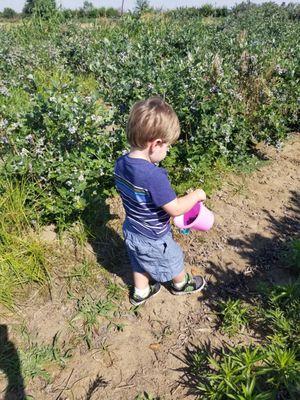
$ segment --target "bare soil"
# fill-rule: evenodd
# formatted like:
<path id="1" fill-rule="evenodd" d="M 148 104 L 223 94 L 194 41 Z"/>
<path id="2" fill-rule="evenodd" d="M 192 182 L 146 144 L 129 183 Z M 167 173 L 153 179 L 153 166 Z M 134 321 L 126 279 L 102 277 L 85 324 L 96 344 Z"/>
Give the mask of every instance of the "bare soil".
<path id="1" fill-rule="evenodd" d="M 280 152 L 268 147 L 259 150 L 267 161 L 257 170 L 249 175 L 239 174 L 227 176 L 220 190 L 214 194 L 208 203 L 215 215 L 215 225 L 210 232 L 193 232 L 188 235 L 182 235 L 174 227 L 174 235 L 185 251 L 187 268 L 194 274 L 204 274 L 208 283 L 202 294 L 174 297 L 165 288 L 154 298 L 134 312 L 126 297 L 118 321 L 124 325 L 123 331 L 108 329 L 106 325 L 101 328 L 93 349 L 89 350 L 80 345 L 74 346 L 73 355 L 64 369 L 53 368 L 52 383 L 46 384 L 42 379 L 36 379 L 26 385 L 26 393 L 39 400 L 82 399 L 134 400 L 137 395 L 146 392 L 154 397 L 166 400 L 196 399 L 196 394 L 188 366 L 189 351 L 206 343 L 215 346 L 255 342 L 264 337 L 264 327 L 257 326 L 232 339 L 219 333 L 216 312 L 216 302 L 229 296 L 251 302 L 255 301 L 254 290 L 259 282 L 281 283 L 291 279 L 284 267 L 282 253 L 289 240 L 299 235 L 300 175 L 300 135 L 293 135 Z M 29 331 L 41 343 L 51 343 L 55 335 L 59 330 L 61 343 L 68 343 L 69 327 L 68 321 L 72 314 L 72 309 L 63 294 L 65 290 L 57 286 L 52 293 L 52 298 L 32 299 L 20 308 L 18 315 L 5 316 L 5 322 L 10 329 L 20 322 L 20 314 Z M 108 224 L 107 242 L 97 242 L 97 237 L 89 248 L 91 257 L 95 257 L 113 278 L 115 282 L 125 287 L 130 281 L 130 269 L 122 243 L 121 227 L 124 216 L 119 199 L 112 199 L 109 204 L 112 217 Z M 45 236 L 51 240 L 56 240 L 51 229 Z M 0 379 L 0 388 L 4 389 L 5 381 Z M 9 394 L 4 400 L 18 398 Z M 11 341 L 15 334 L 12 328 Z"/>

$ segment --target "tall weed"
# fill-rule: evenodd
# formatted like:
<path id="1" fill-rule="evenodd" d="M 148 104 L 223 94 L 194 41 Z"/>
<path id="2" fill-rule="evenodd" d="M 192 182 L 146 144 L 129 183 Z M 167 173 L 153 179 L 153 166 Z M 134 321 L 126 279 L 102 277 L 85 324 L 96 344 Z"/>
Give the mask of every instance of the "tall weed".
<path id="1" fill-rule="evenodd" d="M 26 202 L 30 188 L 24 183 L 15 183 L 3 179 L 0 183 L 0 303 L 9 308 L 13 307 L 14 301 L 14 293 L 28 283 L 33 283 L 44 284 L 49 281 L 49 277 L 45 255 L 45 245 L 39 239 L 33 225 L 38 221 L 31 219 L 38 217 L 32 206 L 29 208 Z"/>

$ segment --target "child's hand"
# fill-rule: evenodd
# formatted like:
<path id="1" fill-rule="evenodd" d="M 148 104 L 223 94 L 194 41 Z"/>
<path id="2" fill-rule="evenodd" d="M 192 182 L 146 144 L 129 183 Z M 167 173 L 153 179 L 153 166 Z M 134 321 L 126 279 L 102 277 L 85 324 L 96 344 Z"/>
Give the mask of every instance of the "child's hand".
<path id="1" fill-rule="evenodd" d="M 195 190 L 191 189 L 188 189 L 186 193 L 188 194 L 190 193 L 194 193 L 197 197 L 199 202 L 200 201 L 205 201 L 206 199 L 206 192 L 205 194 L 204 190 L 200 189 Z"/>
<path id="2" fill-rule="evenodd" d="M 199 201 L 205 201 L 206 199 L 206 192 L 205 194 L 204 190 L 200 189 L 198 189 L 194 192 L 196 192 L 198 197 Z"/>

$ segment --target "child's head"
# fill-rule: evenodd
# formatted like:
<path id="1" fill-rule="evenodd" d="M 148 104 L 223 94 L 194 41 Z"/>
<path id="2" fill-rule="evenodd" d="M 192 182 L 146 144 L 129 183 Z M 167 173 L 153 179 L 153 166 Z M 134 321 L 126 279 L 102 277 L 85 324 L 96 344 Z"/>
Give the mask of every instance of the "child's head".
<path id="1" fill-rule="evenodd" d="M 159 139 L 164 143 L 172 144 L 177 140 L 180 134 L 180 129 L 178 117 L 171 106 L 159 97 L 151 97 L 149 99 L 135 103 L 130 113 L 127 128 L 127 137 L 131 146 L 138 149 L 144 149 L 149 142 L 153 142 L 154 140 Z"/>

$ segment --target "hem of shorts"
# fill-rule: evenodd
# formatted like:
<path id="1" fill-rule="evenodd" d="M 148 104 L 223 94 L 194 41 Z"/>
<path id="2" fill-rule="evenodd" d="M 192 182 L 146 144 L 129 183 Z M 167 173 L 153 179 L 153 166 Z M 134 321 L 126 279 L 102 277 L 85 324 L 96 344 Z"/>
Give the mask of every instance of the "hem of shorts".
<path id="1" fill-rule="evenodd" d="M 157 280 L 158 282 L 165 283 L 169 282 L 175 277 L 181 273 L 184 269 L 184 265 L 182 265 L 181 268 L 178 268 L 178 271 L 174 272 L 167 277 L 170 279 L 161 279 Z M 156 280 L 155 277 L 152 276 L 152 278 Z"/>

